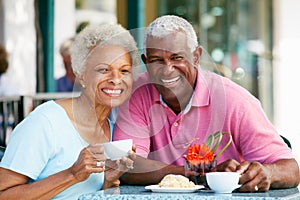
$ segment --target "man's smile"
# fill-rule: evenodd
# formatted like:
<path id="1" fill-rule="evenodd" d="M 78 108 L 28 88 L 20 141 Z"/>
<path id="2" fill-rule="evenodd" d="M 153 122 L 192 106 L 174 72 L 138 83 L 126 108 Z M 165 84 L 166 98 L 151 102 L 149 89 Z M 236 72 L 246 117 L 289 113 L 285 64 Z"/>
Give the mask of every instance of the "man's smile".
<path id="1" fill-rule="evenodd" d="M 165 86 L 170 85 L 176 84 L 181 78 L 179 77 L 181 76 L 178 76 L 173 78 L 167 79 L 161 79 L 161 82 L 164 84 L 162 85 L 167 85 Z"/>

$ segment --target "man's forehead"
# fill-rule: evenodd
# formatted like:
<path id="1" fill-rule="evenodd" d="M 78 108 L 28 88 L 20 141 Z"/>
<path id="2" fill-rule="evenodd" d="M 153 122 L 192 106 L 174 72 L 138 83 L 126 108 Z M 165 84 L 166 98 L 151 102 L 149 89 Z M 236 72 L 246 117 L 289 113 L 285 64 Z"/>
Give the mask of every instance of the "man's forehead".
<path id="1" fill-rule="evenodd" d="M 182 49 L 182 48 L 170 50 L 171 49 L 159 48 L 147 48 L 147 55 L 150 56 L 153 54 L 186 54 L 186 49 Z"/>
<path id="2" fill-rule="evenodd" d="M 156 50 L 157 51 L 168 51 L 178 53 L 176 52 L 182 51 L 186 51 L 188 47 L 187 44 L 187 39 L 184 33 L 180 32 L 178 32 L 174 34 L 169 34 L 165 36 L 161 37 L 150 36 L 147 38 L 146 45 L 146 49 L 152 51 Z"/>

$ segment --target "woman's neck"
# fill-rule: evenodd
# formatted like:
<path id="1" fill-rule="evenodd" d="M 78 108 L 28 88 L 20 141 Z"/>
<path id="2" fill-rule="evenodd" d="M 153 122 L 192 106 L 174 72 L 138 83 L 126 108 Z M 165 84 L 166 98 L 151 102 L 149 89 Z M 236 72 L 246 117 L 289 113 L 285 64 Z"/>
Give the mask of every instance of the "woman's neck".
<path id="1" fill-rule="evenodd" d="M 107 122 L 107 117 L 108 117 L 112 109 L 111 107 L 102 105 L 101 104 L 97 104 L 93 101 L 84 96 L 79 96 L 78 98 L 74 98 L 73 100 L 74 106 L 74 117 L 76 116 L 80 116 L 80 118 L 87 122 L 87 121 L 90 122 L 95 123 L 96 121 L 100 124 L 98 125 L 102 125 Z"/>
<path id="2" fill-rule="evenodd" d="M 80 133 L 82 137 L 90 143 L 96 143 L 94 142 L 101 143 L 107 141 L 109 141 L 110 137 L 110 129 L 109 124 L 107 119 L 110 113 L 112 108 L 110 107 L 98 104 L 96 106 L 94 102 L 83 96 L 73 99 L 74 108 L 73 111 L 73 116 L 76 123 L 77 121 L 77 129 Z"/>

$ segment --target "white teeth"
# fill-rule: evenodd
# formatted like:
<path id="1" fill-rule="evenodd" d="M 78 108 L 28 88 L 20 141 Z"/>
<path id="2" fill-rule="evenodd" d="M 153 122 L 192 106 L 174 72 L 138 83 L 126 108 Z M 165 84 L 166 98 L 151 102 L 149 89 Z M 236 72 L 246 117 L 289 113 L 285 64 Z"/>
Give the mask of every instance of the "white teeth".
<path id="1" fill-rule="evenodd" d="M 178 76 L 179 77 L 174 77 L 176 78 L 165 80 L 167 79 L 162 79 L 160 80 L 164 83 L 168 83 L 169 84 L 173 82 L 177 82 L 175 81 L 179 80 L 180 77 Z"/>
<path id="2" fill-rule="evenodd" d="M 104 92 L 108 94 L 121 94 L 121 89 L 114 90 L 108 89 L 103 89 L 103 93 Z"/>

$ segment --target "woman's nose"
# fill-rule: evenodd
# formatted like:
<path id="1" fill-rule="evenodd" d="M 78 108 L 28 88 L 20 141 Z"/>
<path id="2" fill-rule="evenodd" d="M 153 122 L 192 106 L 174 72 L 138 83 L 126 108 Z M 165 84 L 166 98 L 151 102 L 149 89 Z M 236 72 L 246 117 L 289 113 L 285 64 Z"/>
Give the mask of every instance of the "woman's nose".
<path id="1" fill-rule="evenodd" d="M 110 82 L 116 85 L 121 83 L 121 74 L 117 71 L 113 71 L 112 70 L 111 75 L 109 82 Z"/>

